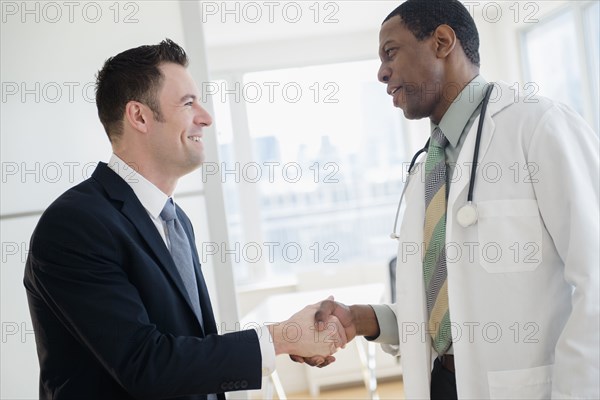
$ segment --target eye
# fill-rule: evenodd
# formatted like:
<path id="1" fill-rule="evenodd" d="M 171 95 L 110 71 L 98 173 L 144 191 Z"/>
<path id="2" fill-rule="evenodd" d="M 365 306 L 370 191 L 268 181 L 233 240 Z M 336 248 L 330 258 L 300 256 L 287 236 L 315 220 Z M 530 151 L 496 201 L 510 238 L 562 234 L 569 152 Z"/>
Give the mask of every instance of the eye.
<path id="1" fill-rule="evenodd" d="M 192 101 L 188 101 L 190 102 L 186 102 L 185 105 L 186 106 L 192 106 L 194 102 Z"/>
<path id="2" fill-rule="evenodd" d="M 391 60 L 394 56 L 396 53 L 397 48 L 387 48 L 389 49 L 384 49 L 384 52 L 387 58 Z"/>

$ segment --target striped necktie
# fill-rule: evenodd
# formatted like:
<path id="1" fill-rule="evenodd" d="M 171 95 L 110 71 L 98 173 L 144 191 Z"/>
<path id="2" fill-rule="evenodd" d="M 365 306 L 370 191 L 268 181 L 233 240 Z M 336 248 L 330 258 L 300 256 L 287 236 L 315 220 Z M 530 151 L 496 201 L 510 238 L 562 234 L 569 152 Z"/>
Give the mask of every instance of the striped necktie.
<path id="1" fill-rule="evenodd" d="M 425 210 L 424 239 L 425 249 L 423 263 L 424 282 L 427 300 L 428 322 L 428 331 L 432 338 L 433 346 L 439 355 L 444 354 L 451 345 L 450 322 L 448 301 L 447 277 L 445 243 L 447 198 L 446 200 L 446 175 L 445 148 L 448 143 L 440 128 L 436 127 L 432 134 L 425 166 Z"/>

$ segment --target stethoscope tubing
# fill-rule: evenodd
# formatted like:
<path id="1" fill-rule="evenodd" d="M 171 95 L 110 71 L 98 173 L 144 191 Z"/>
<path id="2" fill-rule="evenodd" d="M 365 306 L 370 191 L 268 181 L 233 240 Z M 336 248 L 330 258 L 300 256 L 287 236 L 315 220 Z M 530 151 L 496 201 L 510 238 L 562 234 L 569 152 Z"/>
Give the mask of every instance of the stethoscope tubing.
<path id="1" fill-rule="evenodd" d="M 476 137 L 475 147 L 473 155 L 467 200 L 468 205 L 472 204 L 475 179 L 481 139 L 481 135 L 483 128 L 483 123 L 494 84 L 492 82 L 486 90 L 486 92 L 482 104 Z M 396 234 L 399 215 L 405 193 L 410 181 L 411 176 L 418 157 L 424 152 L 427 152 L 430 141 L 429 137 L 424 147 L 417 151 L 413 157 L 409 166 L 407 179 L 402 191 L 396 213 L 393 231 L 390 236 L 393 239 L 398 239 L 400 234 Z"/>
<path id="2" fill-rule="evenodd" d="M 483 100 L 480 115 L 477 132 L 475 146 L 471 168 L 471 172 L 467 200 L 468 203 L 472 203 L 474 186 L 476 175 L 476 171 L 478 158 L 480 147 L 481 135 L 483 128 L 483 124 L 485 115 L 491 94 L 494 84 L 493 86 L 493 82 L 487 89 L 486 93 Z"/>

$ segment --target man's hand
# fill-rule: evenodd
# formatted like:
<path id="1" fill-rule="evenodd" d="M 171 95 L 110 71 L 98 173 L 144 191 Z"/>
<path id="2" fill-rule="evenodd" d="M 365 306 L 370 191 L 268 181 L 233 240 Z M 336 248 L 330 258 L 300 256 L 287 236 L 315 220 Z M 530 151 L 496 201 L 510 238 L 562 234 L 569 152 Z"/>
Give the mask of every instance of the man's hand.
<path id="1" fill-rule="evenodd" d="M 349 306 L 335 301 L 332 295 L 328 299 L 321 302 L 314 317 L 317 330 L 323 330 L 329 318 L 336 318 L 343 327 L 348 343 L 358 335 L 379 337 L 379 325 L 375 314 L 371 306 L 365 305 L 357 305 Z M 308 357 L 293 353 L 289 355 L 293 361 L 323 368 L 336 360 L 333 356 L 324 357 L 319 356 L 313 357 Z"/>
<path id="2" fill-rule="evenodd" d="M 326 300 L 322 301 L 317 312 L 314 315 L 315 322 L 318 330 L 323 330 L 326 325 L 326 321 L 333 316 L 337 318 L 342 325 L 346 334 L 347 342 L 350 342 L 356 336 L 357 332 L 353 315 L 350 308 L 346 305 L 335 301 L 332 295 Z"/>
<path id="3" fill-rule="evenodd" d="M 353 321 L 353 317 L 349 307 L 341 303 L 334 301 L 334 296 L 329 296 L 328 299 L 321 302 L 318 309 L 314 315 L 314 319 L 315 325 L 318 331 L 324 330 L 327 325 L 327 321 L 332 318 L 336 318 L 342 326 L 348 343 L 356 336 L 356 329 Z M 334 362 L 335 358 L 331 355 L 326 357 L 319 356 L 309 357 L 303 357 L 297 354 L 290 354 L 290 358 L 295 362 L 306 363 L 311 366 L 316 366 L 320 368 L 324 367 Z"/>
<path id="4" fill-rule="evenodd" d="M 336 316 L 324 316 L 318 330 L 316 327 L 314 317 L 321 303 L 317 303 L 306 307 L 285 321 L 268 327 L 274 342 L 275 350 L 276 354 L 295 354 L 302 357 L 320 357 L 324 359 L 328 358 L 340 348 L 345 346 L 347 341 L 345 330 Z"/>

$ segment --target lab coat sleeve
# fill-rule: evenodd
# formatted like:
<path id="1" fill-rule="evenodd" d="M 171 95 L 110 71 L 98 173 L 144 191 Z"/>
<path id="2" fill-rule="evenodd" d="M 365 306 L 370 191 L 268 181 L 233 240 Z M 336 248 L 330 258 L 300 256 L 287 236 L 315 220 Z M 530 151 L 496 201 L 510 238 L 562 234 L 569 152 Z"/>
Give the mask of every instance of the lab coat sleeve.
<path id="1" fill-rule="evenodd" d="M 539 173 L 539 179 L 532 179 L 542 219 L 564 264 L 564 278 L 572 287 L 571 312 L 556 344 L 553 377 L 552 398 L 600 398 L 599 337 L 599 268 L 600 264 L 599 203 L 599 144 L 598 137 L 580 116 L 566 106 L 555 104 L 542 117 L 532 136 L 528 162 L 535 166 Z"/>
<path id="2" fill-rule="evenodd" d="M 371 340 L 382 345 L 382 349 L 386 352 L 393 355 L 399 355 L 399 335 L 397 319 L 395 314 L 392 308 L 393 306 L 383 304 L 381 305 L 371 305 L 377 318 L 380 330 L 379 336 L 370 340 Z"/>

